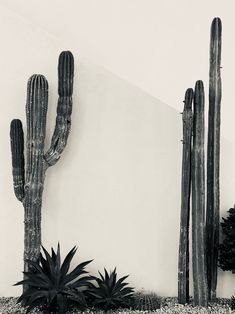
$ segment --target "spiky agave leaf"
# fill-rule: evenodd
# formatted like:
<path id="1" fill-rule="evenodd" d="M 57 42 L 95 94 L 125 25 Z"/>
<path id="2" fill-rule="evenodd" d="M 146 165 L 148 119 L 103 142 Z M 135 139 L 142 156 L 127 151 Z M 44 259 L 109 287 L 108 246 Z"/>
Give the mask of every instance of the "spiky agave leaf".
<path id="1" fill-rule="evenodd" d="M 66 256 L 62 264 L 61 263 L 60 245 L 58 244 L 56 253 L 52 247 L 51 254 L 42 246 L 43 255 L 41 252 L 37 262 L 26 260 L 29 266 L 29 271 L 24 273 L 27 278 L 15 284 L 16 285 L 22 285 L 27 284 L 28 287 L 26 291 L 19 297 L 18 302 L 20 302 L 27 307 L 27 313 L 39 306 L 51 311 L 59 312 L 61 311 L 65 314 L 65 305 L 74 302 L 83 307 L 85 306 L 85 297 L 82 292 L 90 285 L 90 281 L 94 279 L 94 277 L 87 275 L 85 268 L 92 260 L 81 263 L 77 266 L 69 273 L 70 264 L 78 248 L 73 247 Z"/>
<path id="2" fill-rule="evenodd" d="M 95 277 L 96 284 L 90 283 L 90 287 L 87 293 L 90 296 L 91 302 L 94 306 L 101 308 L 106 311 L 110 309 L 113 309 L 121 307 L 127 307 L 130 305 L 134 290 L 132 287 L 126 287 L 129 285 L 125 281 L 128 276 L 124 276 L 117 280 L 116 268 L 109 274 L 104 267 L 104 275 L 99 272 L 99 277 Z"/>

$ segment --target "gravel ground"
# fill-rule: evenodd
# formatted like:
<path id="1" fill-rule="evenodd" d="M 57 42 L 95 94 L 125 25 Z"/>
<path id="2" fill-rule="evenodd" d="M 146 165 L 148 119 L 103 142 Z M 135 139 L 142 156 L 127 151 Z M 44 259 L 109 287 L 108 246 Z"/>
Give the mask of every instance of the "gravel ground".
<path id="1" fill-rule="evenodd" d="M 206 309 L 204 308 L 194 307 L 191 305 L 187 305 L 185 306 L 177 304 L 177 298 L 166 298 L 162 300 L 162 304 L 161 308 L 153 312 L 145 311 L 120 310 L 108 312 L 113 314 L 120 313 L 124 314 L 127 313 L 157 313 L 162 314 L 160 313 L 171 314 L 203 314 L 207 313 L 216 314 L 222 314 L 235 313 L 235 311 L 232 311 L 229 306 L 229 299 L 219 299 L 216 304 L 212 304 Z M 16 304 L 16 298 L 0 298 L 0 314 L 25 314 L 25 311 L 20 305 Z M 100 311 L 93 311 L 95 312 L 89 310 L 82 313 L 93 314 L 91 313 L 100 314 L 104 312 Z M 73 311 L 69 314 L 77 314 L 82 312 Z M 35 311 L 31 313 L 43 314 L 41 311 Z"/>

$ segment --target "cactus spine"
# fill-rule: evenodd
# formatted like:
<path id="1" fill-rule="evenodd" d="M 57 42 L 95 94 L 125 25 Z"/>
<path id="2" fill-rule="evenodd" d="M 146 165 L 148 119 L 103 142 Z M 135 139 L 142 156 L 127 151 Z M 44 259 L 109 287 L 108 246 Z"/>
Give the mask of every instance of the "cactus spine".
<path id="1" fill-rule="evenodd" d="M 46 132 L 46 120 L 48 101 L 48 84 L 46 78 L 41 75 L 34 75 L 29 79 L 27 89 L 26 117 L 27 123 L 26 150 L 26 164 L 24 161 L 24 143 L 22 125 L 21 121 L 17 119 L 12 120 L 10 129 L 14 189 L 16 197 L 21 201 L 24 207 L 25 214 L 24 223 L 25 228 L 24 233 L 24 260 L 37 260 L 40 252 L 41 238 L 41 216 L 42 196 L 46 171 L 48 167 L 55 164 L 58 160 L 66 144 L 70 129 L 71 121 L 72 101 L 74 62 L 72 52 L 62 52 L 59 57 L 58 73 L 59 95 L 57 110 L 57 115 L 55 128 L 50 147 L 47 153 L 44 152 L 44 143 Z M 27 271 L 27 261 L 24 265 L 24 270 Z"/>
<path id="2" fill-rule="evenodd" d="M 207 306 L 207 285 L 206 266 L 205 243 L 205 176 L 204 153 L 204 89 L 202 81 L 197 81 L 195 86 L 194 103 L 194 109 L 193 113 L 194 117 L 193 134 L 192 164 L 192 248 L 193 270 L 194 292 L 194 301 L 195 305 L 203 306 Z"/>
<path id="3" fill-rule="evenodd" d="M 147 313 L 155 311 L 160 308 L 161 302 L 159 297 L 154 293 L 139 293 L 135 295 L 134 294 L 133 304 L 133 308 L 134 310 L 147 312 Z"/>
<path id="4" fill-rule="evenodd" d="M 182 169 L 181 196 L 181 208 L 180 231 L 180 242 L 179 246 L 178 269 L 178 299 L 179 303 L 184 304 L 189 302 L 189 226 L 190 204 L 191 175 L 191 153 L 192 131 L 192 111 L 193 89 L 189 88 L 185 93 L 184 108 L 182 117 L 183 125 L 183 146 Z"/>
<path id="5" fill-rule="evenodd" d="M 220 206 L 219 173 L 220 151 L 220 115 L 221 93 L 221 80 L 220 73 L 221 51 L 221 42 L 222 26 L 220 18 L 215 18 L 212 23 L 211 27 L 210 44 L 210 60 L 209 83 L 209 104 L 208 127 L 207 165 L 207 210 L 206 214 L 207 242 L 206 246 L 207 248 L 207 265 L 208 287 L 208 294 L 209 300 L 214 300 L 216 297 L 217 275 L 218 248 L 219 242 L 219 214 Z"/>

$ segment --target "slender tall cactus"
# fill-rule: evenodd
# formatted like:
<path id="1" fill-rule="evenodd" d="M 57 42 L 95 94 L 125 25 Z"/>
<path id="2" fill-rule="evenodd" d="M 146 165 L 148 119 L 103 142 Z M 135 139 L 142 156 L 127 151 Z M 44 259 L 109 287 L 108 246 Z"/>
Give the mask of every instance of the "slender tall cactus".
<path id="1" fill-rule="evenodd" d="M 189 227 L 190 205 L 191 174 L 191 153 L 192 131 L 192 127 L 193 123 L 192 116 L 193 89 L 189 88 L 185 93 L 184 108 L 182 117 L 183 125 L 183 143 L 182 166 L 181 196 L 181 208 L 180 231 L 179 251 L 178 262 L 178 303 L 184 304 L 189 302 Z"/>
<path id="2" fill-rule="evenodd" d="M 205 177 L 204 154 L 204 87 L 202 81 L 197 81 L 195 86 L 193 118 L 194 122 L 193 129 L 193 138 L 192 161 L 192 238 L 192 250 L 193 270 L 194 292 L 194 304 L 200 306 L 207 306 L 207 301 L 208 297 L 207 286 L 206 263 L 205 246 Z"/>
<path id="3" fill-rule="evenodd" d="M 26 117 L 27 123 L 26 150 L 26 164 L 24 160 L 24 139 L 22 125 L 21 121 L 17 119 L 12 120 L 10 130 L 14 189 L 17 199 L 21 201 L 24 207 L 25 214 L 24 223 L 25 228 L 24 243 L 24 260 L 37 260 L 40 252 L 41 238 L 41 216 L 42 196 L 46 171 L 48 167 L 55 164 L 58 160 L 66 145 L 71 123 L 73 82 L 74 66 L 73 56 L 71 52 L 65 51 L 60 54 L 58 68 L 58 90 L 59 96 L 57 108 L 57 115 L 55 128 L 50 147 L 46 154 L 44 151 L 44 143 L 46 132 L 46 120 L 48 101 L 48 84 L 46 78 L 41 75 L 34 75 L 29 79 L 27 89 Z M 27 272 L 28 266 L 26 261 L 23 269 Z"/>
<path id="4" fill-rule="evenodd" d="M 210 45 L 210 60 L 209 83 L 209 104 L 208 127 L 207 165 L 207 210 L 206 214 L 207 244 L 207 264 L 208 296 L 210 301 L 216 298 L 217 274 L 218 248 L 219 242 L 219 221 L 220 199 L 219 173 L 220 151 L 220 115 L 221 93 L 221 80 L 220 73 L 221 51 L 221 42 L 222 26 L 220 18 L 214 18 L 211 26 Z"/>

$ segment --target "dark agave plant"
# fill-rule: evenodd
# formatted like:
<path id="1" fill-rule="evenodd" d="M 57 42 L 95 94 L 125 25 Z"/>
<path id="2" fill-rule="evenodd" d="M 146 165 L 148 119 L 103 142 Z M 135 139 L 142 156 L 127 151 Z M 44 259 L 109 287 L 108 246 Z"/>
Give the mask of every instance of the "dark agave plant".
<path id="1" fill-rule="evenodd" d="M 90 301 L 93 306 L 100 308 L 105 311 L 112 309 L 127 307 L 130 307 L 132 300 L 134 289 L 131 287 L 126 287 L 129 285 L 125 281 L 128 275 L 121 278 L 117 280 L 116 267 L 109 275 L 105 267 L 103 276 L 99 271 L 100 278 L 96 277 L 95 279 L 95 283 L 90 283 L 90 287 L 87 293 L 90 298 Z"/>
<path id="2" fill-rule="evenodd" d="M 29 264 L 29 271 L 24 273 L 25 279 L 15 284 L 16 285 L 22 285 L 26 286 L 26 289 L 16 302 L 23 304 L 27 309 L 26 313 L 28 313 L 35 308 L 38 307 L 45 312 L 54 313 L 66 313 L 70 305 L 75 305 L 79 308 L 84 308 L 86 305 L 86 299 L 84 293 L 93 277 L 89 276 L 85 268 L 92 260 L 81 263 L 70 272 L 69 271 L 71 261 L 78 248 L 74 247 L 69 251 L 62 264 L 61 262 L 60 247 L 58 243 L 57 252 L 51 249 L 51 256 L 43 246 L 42 248 L 44 255 L 41 253 L 38 261 L 34 262 L 29 260 L 25 261 Z"/>

